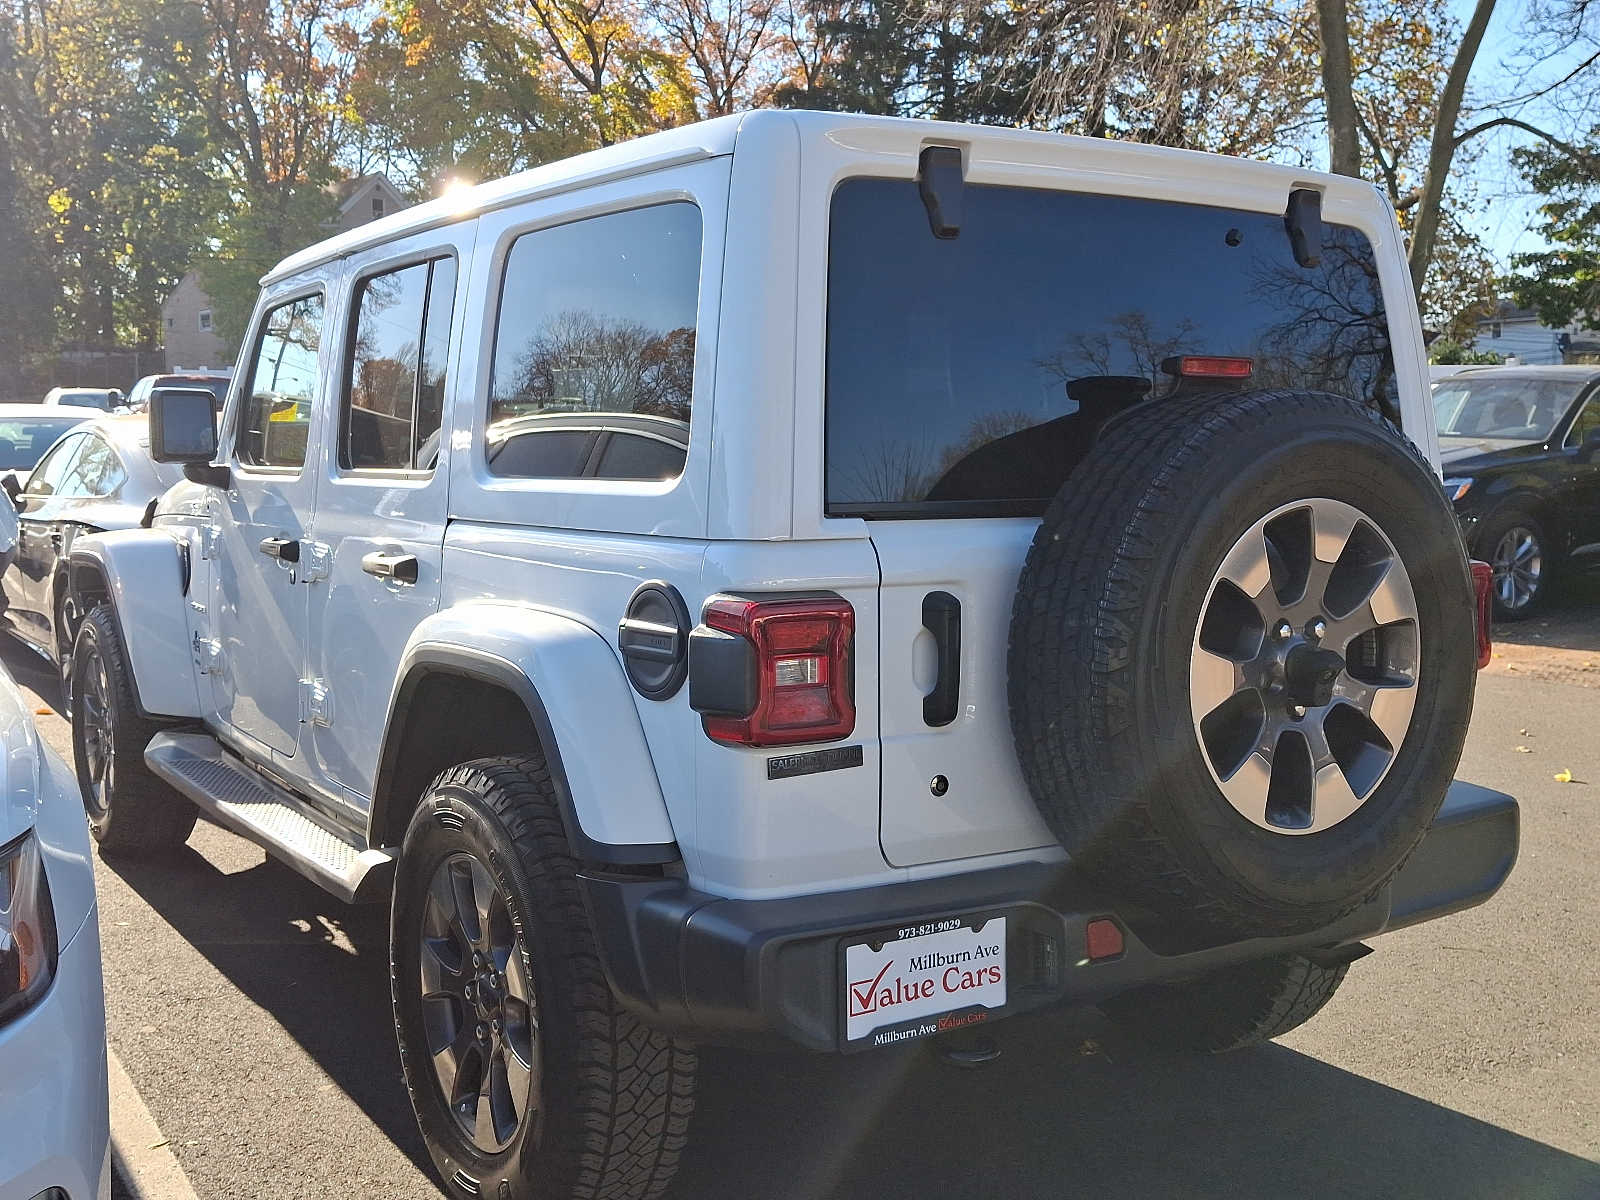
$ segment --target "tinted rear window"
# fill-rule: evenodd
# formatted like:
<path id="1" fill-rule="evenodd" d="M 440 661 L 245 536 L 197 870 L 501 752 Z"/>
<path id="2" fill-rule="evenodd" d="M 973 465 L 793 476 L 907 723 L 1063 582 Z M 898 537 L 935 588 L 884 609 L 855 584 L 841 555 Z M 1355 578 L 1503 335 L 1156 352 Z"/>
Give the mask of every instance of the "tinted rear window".
<path id="1" fill-rule="evenodd" d="M 1305 269 L 1294 261 L 1282 216 L 1142 199 L 968 184 L 959 238 L 934 238 L 914 180 L 854 179 L 839 185 L 832 201 L 827 342 L 826 491 L 829 514 L 878 516 L 989 515 L 1041 512 L 1108 417 L 1141 402 L 1180 404 L 1206 386 L 1180 382 L 1161 367 L 1181 354 L 1251 358 L 1250 387 L 1290 386 L 1339 392 L 1392 411 L 1394 383 L 1387 327 L 1372 249 L 1354 228 L 1325 225 L 1320 266 Z"/>

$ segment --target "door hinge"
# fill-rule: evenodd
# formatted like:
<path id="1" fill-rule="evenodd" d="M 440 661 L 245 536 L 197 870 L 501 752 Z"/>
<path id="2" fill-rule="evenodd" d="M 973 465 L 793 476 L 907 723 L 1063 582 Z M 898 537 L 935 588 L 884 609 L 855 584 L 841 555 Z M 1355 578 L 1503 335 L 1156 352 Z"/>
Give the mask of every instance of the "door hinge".
<path id="1" fill-rule="evenodd" d="M 333 698 L 331 690 L 325 680 L 317 678 L 299 680 L 300 694 L 300 723 L 305 724 L 313 724 L 328 727 L 333 723 Z"/>
<path id="2" fill-rule="evenodd" d="M 201 528 L 199 541 L 200 545 L 201 559 L 213 560 L 217 557 L 218 544 L 220 539 L 220 532 L 217 526 L 213 524 L 209 524 Z"/>
<path id="3" fill-rule="evenodd" d="M 209 674 L 214 672 L 221 657 L 221 644 L 219 639 L 203 637 L 198 631 L 193 638 L 193 648 L 196 667 L 203 674 Z"/>
<path id="4" fill-rule="evenodd" d="M 292 569 L 293 581 L 311 584 L 327 578 L 331 567 L 332 553 L 332 545 L 309 539 L 302 539 L 300 543 L 300 559 Z"/>

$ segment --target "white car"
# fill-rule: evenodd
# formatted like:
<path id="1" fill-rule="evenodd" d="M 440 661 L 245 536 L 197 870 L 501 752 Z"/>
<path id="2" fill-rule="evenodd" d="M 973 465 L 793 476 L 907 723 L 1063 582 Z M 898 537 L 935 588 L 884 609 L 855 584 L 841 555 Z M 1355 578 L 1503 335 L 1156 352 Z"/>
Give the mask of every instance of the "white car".
<path id="1" fill-rule="evenodd" d="M 70 548 L 75 748 L 91 824 L 104 852 L 158 853 L 184 841 L 199 813 L 258 842 L 341 899 L 390 903 L 395 1029 L 419 1129 L 449 1195 L 646 1200 L 663 1194 L 689 1133 L 698 1042 L 767 1040 L 846 1054 L 965 1030 L 1050 1004 L 1095 1003 L 1147 1040 L 1217 1051 L 1280 1035 L 1316 1014 L 1373 935 L 1487 900 L 1516 858 L 1516 801 L 1453 779 L 1482 650 L 1469 565 L 1443 492 L 1417 312 L 1393 212 L 1360 180 L 1099 139 L 833 114 L 760 112 L 644 137 L 409 210 L 298 253 L 267 274 L 220 423 L 208 390 L 152 390 L 151 457 L 185 466 L 147 528 L 78 537 Z"/>
<path id="2" fill-rule="evenodd" d="M 0 671 L 0 1197 L 10 1200 L 109 1197 L 110 1189 L 107 1059 L 100 948 L 89 838 L 73 773 L 37 738 L 31 708 L 9 676 Z"/>
<path id="3" fill-rule="evenodd" d="M 42 402 L 44 407 L 83 407 L 110 413 L 125 411 L 124 396 L 121 390 L 116 388 L 56 387 L 48 391 Z"/>

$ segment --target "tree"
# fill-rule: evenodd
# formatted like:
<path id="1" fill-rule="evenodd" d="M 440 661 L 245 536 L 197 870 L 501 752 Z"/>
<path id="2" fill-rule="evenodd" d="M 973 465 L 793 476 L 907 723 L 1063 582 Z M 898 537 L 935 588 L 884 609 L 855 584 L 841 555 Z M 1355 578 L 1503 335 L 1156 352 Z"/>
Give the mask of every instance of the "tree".
<path id="1" fill-rule="evenodd" d="M 774 81 L 770 78 L 768 49 L 773 39 L 774 0 L 650 0 L 646 11 L 655 25 L 663 31 L 668 48 L 686 62 L 696 86 L 702 116 L 728 115 L 740 108 L 757 106 L 767 99 Z"/>
<path id="2" fill-rule="evenodd" d="M 1361 177 L 1361 160 L 1354 92 L 1346 0 L 1317 0 L 1323 89 L 1326 100 L 1330 171 L 1348 176 Z"/>
<path id="3" fill-rule="evenodd" d="M 1590 328 L 1600 326 L 1600 178 L 1599 155 L 1574 156 L 1547 146 L 1521 148 L 1512 155 L 1530 188 L 1547 198 L 1540 208 L 1542 221 L 1536 229 L 1549 248 L 1517 255 L 1512 262 L 1515 272 L 1507 281 L 1518 303 L 1537 310 L 1542 323 L 1557 329 L 1575 324 Z M 1600 127 L 1590 132 L 1589 142 L 1600 146 Z"/>

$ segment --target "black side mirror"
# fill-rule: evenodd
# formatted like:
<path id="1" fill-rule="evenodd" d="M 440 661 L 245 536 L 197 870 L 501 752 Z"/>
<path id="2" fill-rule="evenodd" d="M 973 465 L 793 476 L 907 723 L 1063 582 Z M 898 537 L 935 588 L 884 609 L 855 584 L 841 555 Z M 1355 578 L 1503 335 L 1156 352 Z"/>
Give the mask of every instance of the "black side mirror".
<path id="1" fill-rule="evenodd" d="M 149 436 L 152 456 L 156 462 L 184 464 L 186 479 L 214 486 L 226 486 L 228 479 L 227 467 L 214 467 L 212 463 L 218 448 L 217 421 L 213 394 L 207 389 L 173 387 L 152 389 L 148 411 Z"/>
<path id="2" fill-rule="evenodd" d="M 20 507 L 20 496 L 23 490 L 19 479 L 15 472 L 8 472 L 0 481 L 0 490 L 4 491 L 14 506 Z"/>

